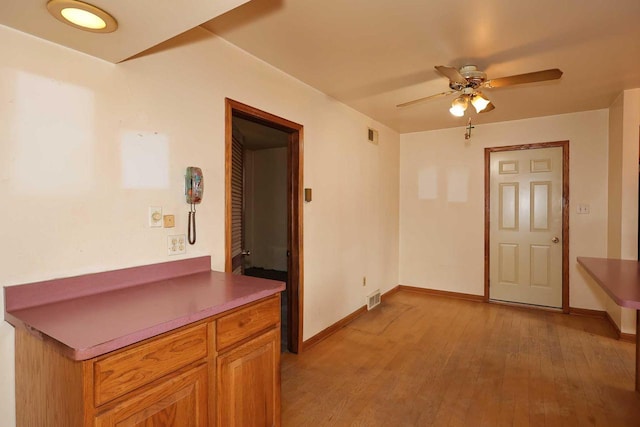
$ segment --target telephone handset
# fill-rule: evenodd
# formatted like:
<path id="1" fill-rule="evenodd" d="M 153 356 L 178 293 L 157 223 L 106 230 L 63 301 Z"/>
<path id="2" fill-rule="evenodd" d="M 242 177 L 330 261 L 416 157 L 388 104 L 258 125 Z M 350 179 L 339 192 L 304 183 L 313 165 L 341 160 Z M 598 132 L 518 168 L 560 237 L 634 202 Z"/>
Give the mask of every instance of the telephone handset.
<path id="1" fill-rule="evenodd" d="M 196 240 L 196 234 L 195 205 L 200 203 L 203 196 L 204 184 L 202 170 L 197 167 L 187 167 L 185 178 L 185 189 L 186 201 L 190 206 L 188 226 L 188 240 L 191 245 L 195 244 Z"/>

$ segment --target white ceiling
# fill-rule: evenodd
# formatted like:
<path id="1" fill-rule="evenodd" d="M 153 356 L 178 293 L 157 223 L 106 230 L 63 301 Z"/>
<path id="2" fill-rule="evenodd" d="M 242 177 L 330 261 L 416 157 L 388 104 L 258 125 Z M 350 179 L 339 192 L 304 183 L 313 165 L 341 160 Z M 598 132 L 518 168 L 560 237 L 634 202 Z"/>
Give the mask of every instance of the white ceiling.
<path id="1" fill-rule="evenodd" d="M 539 0 L 533 1 L 491 0 L 254 0 L 203 25 L 232 43 L 327 94 L 403 133 L 464 125 L 471 115 L 475 124 L 606 108 L 622 90 L 640 87 L 640 0 Z M 495 110 L 479 115 L 468 112 L 464 118 L 455 118 L 447 111 L 454 96 L 436 99 L 402 109 L 394 107 L 399 103 L 448 90 L 448 81 L 433 70 L 435 65 L 461 66 L 469 63 L 477 65 L 493 78 L 559 67 L 565 73 L 560 80 L 483 91 L 496 106 Z"/>
<path id="2" fill-rule="evenodd" d="M 46 0 L 1 0 L 0 5 L 0 23 L 115 63 L 122 61 L 200 24 L 241 48 L 306 83 L 402 133 L 465 125 L 470 113 L 475 124 L 605 108 L 625 89 L 640 87 L 640 0 L 548 0 L 526 1 L 502 0 L 275 0 L 215 0 L 88 0 L 115 16 L 119 23 L 118 32 L 97 34 L 77 30 L 51 18 L 46 9 Z M 558 67 L 565 73 L 560 80 L 484 91 L 497 108 L 479 116 L 469 110 L 465 118 L 455 118 L 447 112 L 453 96 L 436 99 L 402 109 L 395 108 L 396 104 L 448 90 L 448 81 L 432 68 L 436 65 L 460 66 L 469 63 L 477 65 L 493 78 Z"/>
<path id="3" fill-rule="evenodd" d="M 160 0 L 88 0 L 84 1 L 100 8 L 114 16 L 118 23 L 118 30 L 112 33 L 99 34 L 78 30 L 55 19 L 49 14 L 46 5 L 48 0 L 0 0 L 0 24 L 28 33 L 114 63 L 122 61 L 162 42 L 199 25 L 249 0 L 182 0 L 178 1 Z"/>

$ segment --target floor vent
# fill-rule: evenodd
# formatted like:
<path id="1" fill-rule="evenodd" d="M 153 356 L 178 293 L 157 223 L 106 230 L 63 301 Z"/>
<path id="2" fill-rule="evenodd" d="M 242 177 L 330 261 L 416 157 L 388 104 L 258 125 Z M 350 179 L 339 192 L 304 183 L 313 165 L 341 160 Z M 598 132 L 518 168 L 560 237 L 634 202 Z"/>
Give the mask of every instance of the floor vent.
<path id="1" fill-rule="evenodd" d="M 381 295 L 380 290 L 377 290 L 371 294 L 367 297 L 367 309 L 370 310 L 374 308 L 380 304 L 381 300 Z"/>

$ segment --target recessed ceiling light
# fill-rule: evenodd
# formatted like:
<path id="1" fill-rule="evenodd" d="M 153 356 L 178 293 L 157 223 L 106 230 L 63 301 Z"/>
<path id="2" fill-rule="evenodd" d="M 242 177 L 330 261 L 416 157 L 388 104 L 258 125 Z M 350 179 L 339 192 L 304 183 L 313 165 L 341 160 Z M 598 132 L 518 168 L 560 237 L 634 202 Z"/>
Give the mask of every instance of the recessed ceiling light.
<path id="1" fill-rule="evenodd" d="M 74 0 L 50 0 L 47 4 L 47 8 L 54 17 L 64 23 L 79 29 L 92 32 L 106 33 L 115 31 L 118 26 L 117 22 L 110 14 L 99 8 L 89 4 Z"/>

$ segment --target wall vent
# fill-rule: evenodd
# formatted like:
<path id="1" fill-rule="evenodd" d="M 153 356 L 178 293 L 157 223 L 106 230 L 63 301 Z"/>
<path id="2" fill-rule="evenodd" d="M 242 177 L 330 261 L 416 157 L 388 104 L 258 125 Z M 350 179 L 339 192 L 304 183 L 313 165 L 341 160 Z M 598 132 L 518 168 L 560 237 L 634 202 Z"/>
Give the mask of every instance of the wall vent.
<path id="1" fill-rule="evenodd" d="M 367 309 L 370 310 L 374 308 L 380 304 L 381 300 L 381 295 L 380 290 L 376 290 L 371 294 L 367 297 Z"/>
<path id="2" fill-rule="evenodd" d="M 368 135 L 367 137 L 369 142 L 373 144 L 378 145 L 378 131 L 372 128 L 368 128 Z"/>

